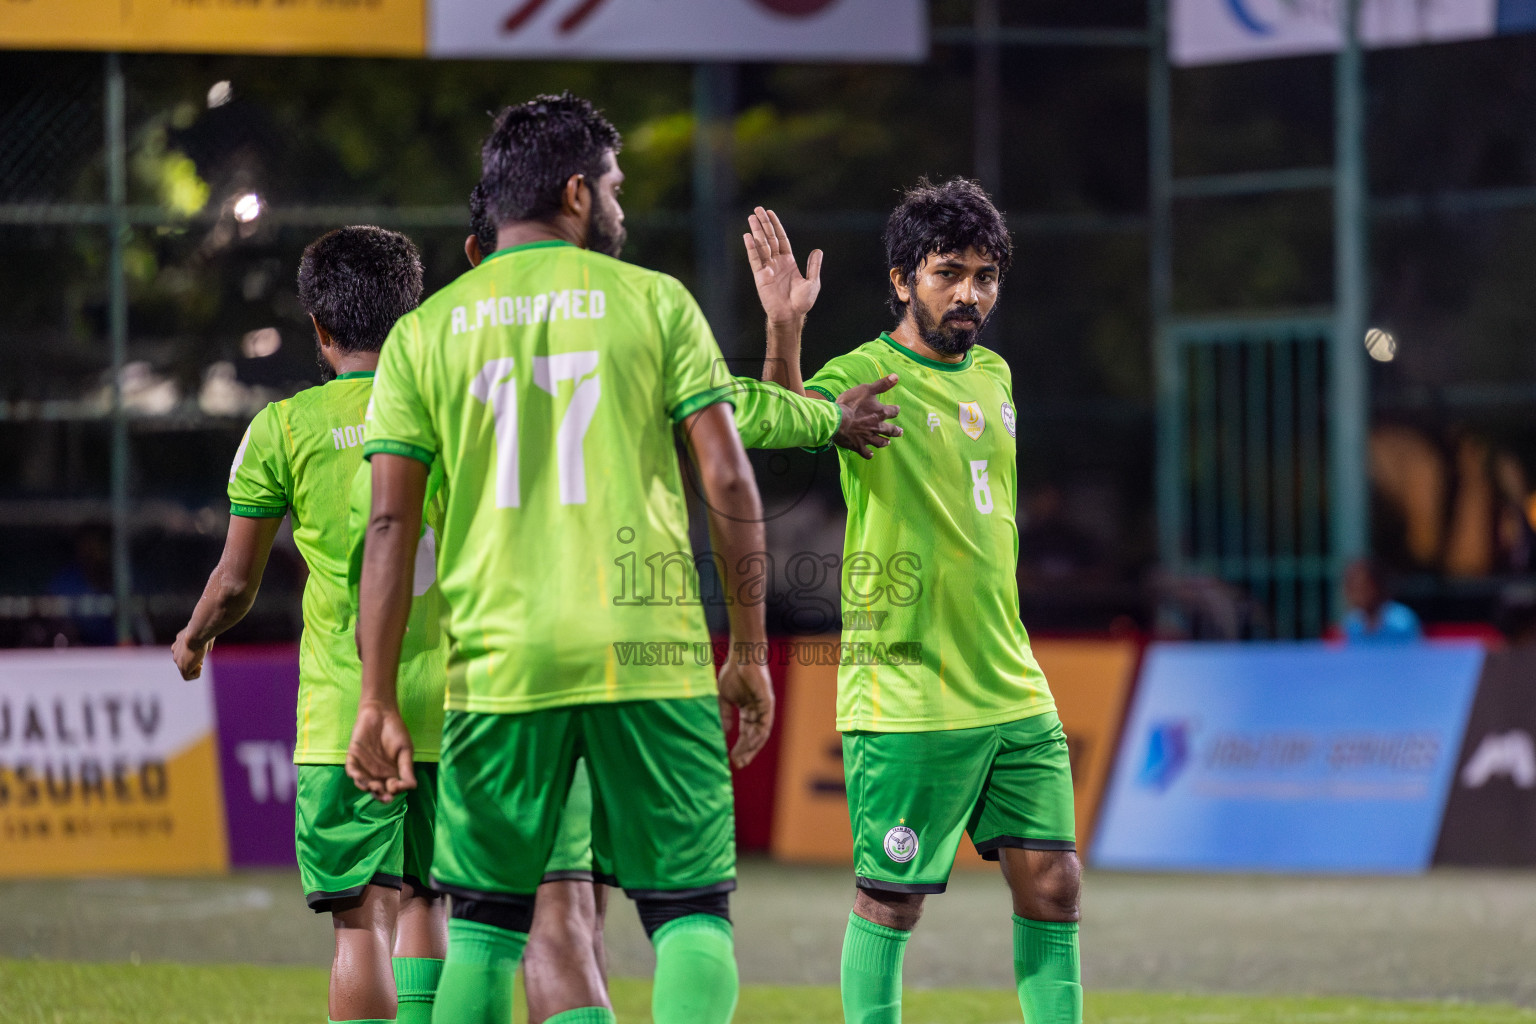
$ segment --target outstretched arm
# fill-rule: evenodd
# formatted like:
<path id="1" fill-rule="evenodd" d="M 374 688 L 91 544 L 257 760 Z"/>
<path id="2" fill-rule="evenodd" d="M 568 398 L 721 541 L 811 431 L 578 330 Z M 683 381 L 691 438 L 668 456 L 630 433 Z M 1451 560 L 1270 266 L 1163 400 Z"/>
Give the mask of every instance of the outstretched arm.
<path id="1" fill-rule="evenodd" d="M 683 425 L 689 451 L 698 468 L 709 521 L 713 548 L 720 561 L 727 593 L 734 597 L 726 603 L 730 624 L 730 647 L 717 681 L 723 721 L 728 720 L 728 708 L 734 706 L 739 713 L 739 735 L 730 757 L 737 768 L 747 765 L 763 747 L 771 732 L 774 716 L 774 697 L 766 664 L 752 654 L 766 643 L 764 602 L 760 594 L 754 601 L 750 581 L 744 575 L 753 557 L 766 550 L 761 503 L 753 472 L 740 442 L 730 407 L 717 402 L 684 419 Z"/>
<path id="2" fill-rule="evenodd" d="M 241 620 L 254 602 L 274 540 L 282 520 L 281 516 L 257 518 L 232 515 L 221 559 L 213 571 L 187 625 L 176 636 L 171 655 L 183 678 L 189 680 L 199 678 L 207 651 L 215 638 Z"/>
<path id="3" fill-rule="evenodd" d="M 797 395 L 805 394 L 800 366 L 800 345 L 804 320 L 819 294 L 823 251 L 814 249 L 808 257 L 805 274 L 800 273 L 784 227 L 774 212 L 758 206 L 749 219 L 749 231 L 743 238 L 760 300 L 767 317 L 767 348 L 762 379 L 781 385 Z"/>
<path id="4" fill-rule="evenodd" d="M 396 687 L 399 656 L 411 606 L 414 556 L 420 532 L 428 465 L 411 457 L 378 452 L 372 455 L 372 499 L 364 549 L 357 624 L 358 643 L 362 664 L 362 683 L 358 714 L 346 760 L 346 770 L 355 783 L 387 804 L 400 791 L 415 788 L 412 743 L 399 711 Z"/>

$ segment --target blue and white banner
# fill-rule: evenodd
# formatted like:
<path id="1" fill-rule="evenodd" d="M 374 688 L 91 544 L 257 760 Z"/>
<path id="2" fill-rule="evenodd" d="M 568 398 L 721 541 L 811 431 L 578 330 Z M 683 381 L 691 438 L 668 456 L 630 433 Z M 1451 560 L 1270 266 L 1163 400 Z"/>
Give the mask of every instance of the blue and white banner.
<path id="1" fill-rule="evenodd" d="M 1095 841 L 1093 863 L 1106 869 L 1409 872 L 1425 869 L 1430 862 L 1484 656 L 1481 646 L 1463 643 L 1354 648 L 1307 644 L 1162 644 L 1149 648 Z"/>
<path id="2" fill-rule="evenodd" d="M 1342 41 L 1340 9 L 1345 0 L 1172 0 L 1170 23 L 1170 56 L 1175 64 L 1192 65 L 1232 62 L 1337 51 Z M 1360 32 L 1363 45 L 1375 48 L 1485 38 L 1501 34 L 1536 30 L 1536 0 L 1362 0 Z"/>

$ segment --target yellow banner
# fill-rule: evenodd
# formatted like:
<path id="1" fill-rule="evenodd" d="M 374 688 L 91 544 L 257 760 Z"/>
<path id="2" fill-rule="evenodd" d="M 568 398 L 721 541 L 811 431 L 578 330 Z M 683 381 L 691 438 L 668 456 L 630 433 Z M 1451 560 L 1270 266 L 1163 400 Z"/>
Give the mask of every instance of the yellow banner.
<path id="1" fill-rule="evenodd" d="M 0 652 L 0 878 L 60 875 L 216 873 L 227 869 L 227 844 L 211 695 L 207 681 L 184 682 L 172 666 L 167 649 L 99 649 L 61 652 Z"/>
<path id="2" fill-rule="evenodd" d="M 105 49 L 225 53 L 423 56 L 425 52 L 425 0 L 0 0 L 0 47 L 47 49 Z"/>
<path id="3" fill-rule="evenodd" d="M 783 730 L 772 846 L 775 857 L 792 861 L 851 864 L 852 848 L 839 733 L 835 730 L 836 666 L 805 664 L 791 662 L 779 727 Z M 1040 640 L 1032 648 L 1049 681 L 1067 737 L 1072 763 L 1079 852 L 1085 854 L 1109 772 L 1137 655 L 1134 642 Z M 961 842 L 956 867 L 986 867 L 969 842 Z M 835 643 L 838 636 L 819 639 Z"/>

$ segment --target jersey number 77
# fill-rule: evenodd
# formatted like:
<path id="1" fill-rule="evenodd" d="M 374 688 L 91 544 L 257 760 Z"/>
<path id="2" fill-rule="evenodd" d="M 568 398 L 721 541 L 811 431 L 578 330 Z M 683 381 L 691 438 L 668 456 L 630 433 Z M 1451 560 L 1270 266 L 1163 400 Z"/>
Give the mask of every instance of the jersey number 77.
<path id="1" fill-rule="evenodd" d="M 553 397 L 564 380 L 576 381 L 573 395 L 556 433 L 558 483 L 561 504 L 586 504 L 587 496 L 583 441 L 594 417 L 601 392 L 597 350 L 587 350 L 532 358 L 534 384 Z M 517 408 L 517 382 L 514 375 L 516 358 L 508 357 L 489 360 L 470 383 L 470 395 L 491 406 L 497 447 L 496 470 L 496 504 L 499 509 L 520 507 L 519 438 Z"/>

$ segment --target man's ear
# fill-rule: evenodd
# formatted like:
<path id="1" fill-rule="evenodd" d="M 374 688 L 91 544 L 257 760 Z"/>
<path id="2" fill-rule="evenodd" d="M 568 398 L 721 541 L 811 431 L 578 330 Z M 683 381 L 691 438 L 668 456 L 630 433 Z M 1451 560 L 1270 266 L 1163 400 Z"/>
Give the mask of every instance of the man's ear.
<path id="1" fill-rule="evenodd" d="M 317 337 L 323 349 L 324 348 L 330 348 L 335 346 L 334 338 L 330 334 L 317 320 L 312 313 L 310 317 Z"/>
<path id="2" fill-rule="evenodd" d="M 900 267 L 891 267 L 889 273 L 890 279 L 896 295 L 900 302 L 908 305 L 911 301 L 911 291 L 906 277 Z"/>
<path id="3" fill-rule="evenodd" d="M 563 212 L 578 219 L 578 221 L 585 222 L 592 197 L 584 175 L 580 174 L 573 174 L 568 179 L 563 190 L 562 199 Z"/>
<path id="4" fill-rule="evenodd" d="M 464 252 L 472 268 L 477 267 L 484 257 L 479 244 L 478 235 L 472 234 L 466 237 L 464 245 Z"/>

